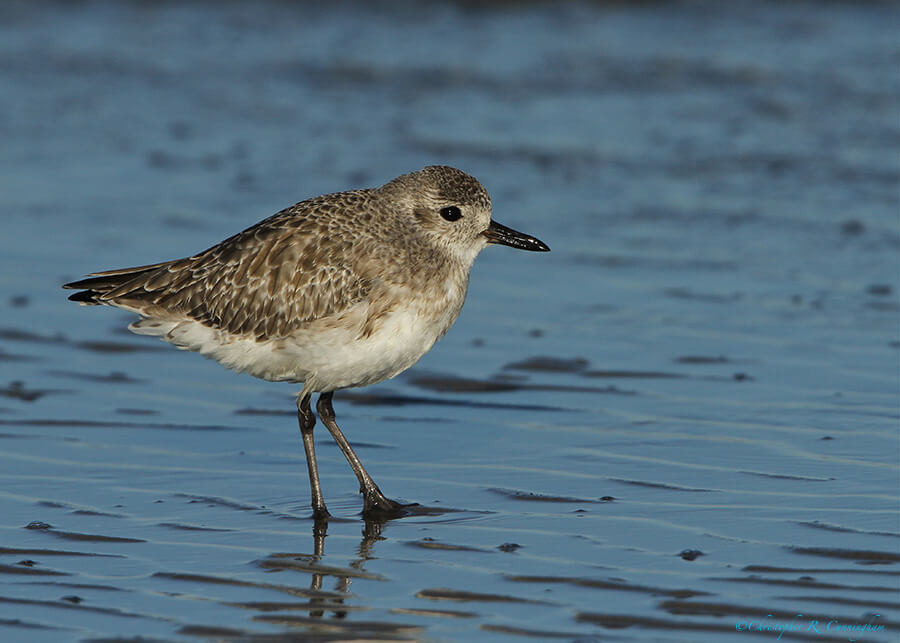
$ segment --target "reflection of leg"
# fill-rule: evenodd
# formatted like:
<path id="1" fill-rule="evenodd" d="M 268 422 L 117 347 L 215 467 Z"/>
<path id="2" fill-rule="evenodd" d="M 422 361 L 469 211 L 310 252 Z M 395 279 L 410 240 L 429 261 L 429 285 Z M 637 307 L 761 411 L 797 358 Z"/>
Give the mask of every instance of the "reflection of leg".
<path id="1" fill-rule="evenodd" d="M 327 519 L 319 519 L 317 518 L 314 523 L 313 531 L 314 545 L 314 551 L 313 555 L 310 559 L 311 567 L 319 564 L 324 554 L 324 541 L 327 533 L 328 523 Z M 324 574 L 319 573 L 312 573 L 311 578 L 310 589 L 313 593 L 309 598 L 310 605 L 322 605 L 328 601 L 328 599 L 316 595 L 322 590 Z M 309 612 L 310 618 L 322 618 L 324 614 L 324 609 L 314 609 Z"/>
<path id="2" fill-rule="evenodd" d="M 336 423 L 332 403 L 333 391 L 320 394 L 317 404 L 317 409 L 319 417 L 341 449 L 357 478 L 360 485 L 360 491 L 364 497 L 364 514 L 403 514 L 402 505 L 385 497 L 373 480 L 363 467 L 360 461 Z"/>
<path id="3" fill-rule="evenodd" d="M 310 407 L 310 393 L 301 393 L 297 401 L 298 413 L 298 421 L 306 457 L 310 482 L 312 510 L 314 518 L 319 519 L 326 518 L 330 515 L 325 504 L 320 484 L 316 459 L 313 432 L 316 419 Z"/>

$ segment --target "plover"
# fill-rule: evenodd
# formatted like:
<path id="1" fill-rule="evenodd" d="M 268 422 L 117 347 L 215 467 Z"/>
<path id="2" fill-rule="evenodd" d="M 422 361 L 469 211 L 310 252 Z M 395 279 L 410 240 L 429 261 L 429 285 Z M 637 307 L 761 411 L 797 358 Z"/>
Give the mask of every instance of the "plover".
<path id="1" fill-rule="evenodd" d="M 550 251 L 542 241 L 493 222 L 490 195 L 475 178 L 453 167 L 431 166 L 393 179 L 381 187 L 330 194 L 297 203 L 196 255 L 155 264 L 94 273 L 62 287 L 81 290 L 68 298 L 85 305 L 110 305 L 136 313 L 141 317 L 128 328 L 138 334 L 155 336 L 180 348 L 198 352 L 231 369 L 271 381 L 303 383 L 297 398 L 298 419 L 308 467 L 313 515 L 318 519 L 329 517 L 319 480 L 313 435 L 315 417 L 310 406 L 312 394 L 319 393 L 316 406 L 319 417 L 341 449 L 359 481 L 366 517 L 393 517 L 407 513 L 406 506 L 386 498 L 361 463 L 335 421 L 332 398 L 336 390 L 373 384 L 393 377 L 415 364 L 454 323 L 464 303 L 471 265 L 488 243 L 535 251 Z"/>

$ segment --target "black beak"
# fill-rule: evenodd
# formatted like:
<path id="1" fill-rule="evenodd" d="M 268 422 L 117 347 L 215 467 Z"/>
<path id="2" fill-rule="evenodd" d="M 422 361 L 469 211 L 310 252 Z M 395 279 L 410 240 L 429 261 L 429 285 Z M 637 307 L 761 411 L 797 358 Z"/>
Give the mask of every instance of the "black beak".
<path id="1" fill-rule="evenodd" d="M 541 241 L 528 235 L 524 234 L 502 225 L 492 220 L 489 227 L 481 233 L 492 244 L 499 244 L 509 246 L 514 248 L 532 251 L 550 251 L 549 247 Z"/>

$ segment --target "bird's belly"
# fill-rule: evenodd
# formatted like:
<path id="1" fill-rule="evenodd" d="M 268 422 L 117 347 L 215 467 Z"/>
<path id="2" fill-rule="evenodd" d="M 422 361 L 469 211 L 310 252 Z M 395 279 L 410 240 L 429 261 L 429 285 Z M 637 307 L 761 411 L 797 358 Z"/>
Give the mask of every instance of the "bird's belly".
<path id="1" fill-rule="evenodd" d="M 427 319 L 415 307 L 396 309 L 385 315 L 374 332 L 367 336 L 360 337 L 358 327 L 336 327 L 325 330 L 301 331 L 295 337 L 284 340 L 286 352 L 296 357 L 296 365 L 307 375 L 303 379 L 307 392 L 326 391 L 369 385 L 393 377 L 413 365 L 429 350 L 446 329 L 441 320 Z"/>
<path id="2" fill-rule="evenodd" d="M 244 336 L 236 336 L 193 320 L 171 321 L 149 319 L 130 325 L 133 331 L 142 334 L 155 335 L 183 349 L 198 352 L 237 372 L 245 372 L 265 380 L 304 383 L 307 392 L 323 392 L 372 384 L 395 376 L 417 362 L 447 330 L 459 313 L 461 301 L 453 305 L 427 309 L 415 304 L 398 307 L 380 316 L 367 333 L 371 310 L 369 303 L 363 304 L 341 318 L 323 319 L 297 330 L 291 336 L 268 340 Z"/>

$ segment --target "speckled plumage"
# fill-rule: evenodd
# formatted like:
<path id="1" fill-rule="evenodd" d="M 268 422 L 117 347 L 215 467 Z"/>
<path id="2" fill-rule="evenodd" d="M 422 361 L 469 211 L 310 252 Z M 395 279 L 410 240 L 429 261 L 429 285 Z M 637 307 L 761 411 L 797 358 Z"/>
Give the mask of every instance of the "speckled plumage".
<path id="1" fill-rule="evenodd" d="M 69 298 L 87 305 L 105 304 L 135 312 L 142 318 L 128 327 L 136 333 L 157 336 L 181 348 L 202 353 L 229 368 L 269 380 L 303 382 L 301 400 L 309 394 L 371 384 L 394 376 L 416 362 L 452 326 L 465 300 L 469 271 L 476 256 L 489 242 L 533 250 L 548 250 L 541 242 L 491 222 L 491 197 L 477 180 L 462 171 L 446 166 L 432 166 L 398 177 L 380 187 L 331 194 L 300 202 L 192 257 L 145 266 L 96 273 L 64 287 L 82 290 Z M 451 216 L 442 214 L 448 207 L 457 209 Z"/>

